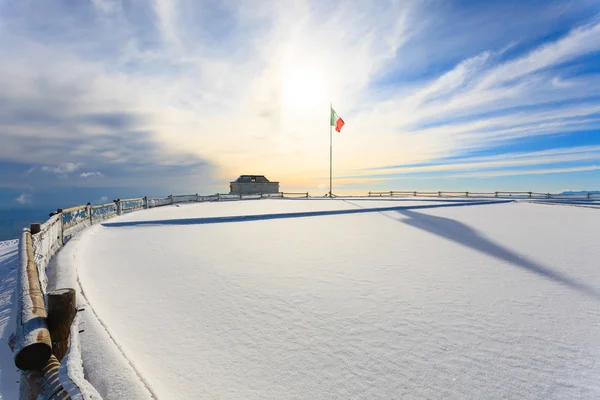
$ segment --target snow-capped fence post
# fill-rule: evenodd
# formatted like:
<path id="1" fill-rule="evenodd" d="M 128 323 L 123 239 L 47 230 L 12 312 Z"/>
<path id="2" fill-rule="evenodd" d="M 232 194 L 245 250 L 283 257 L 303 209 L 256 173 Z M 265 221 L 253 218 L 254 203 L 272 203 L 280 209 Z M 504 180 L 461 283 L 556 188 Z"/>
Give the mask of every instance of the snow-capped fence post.
<path id="1" fill-rule="evenodd" d="M 33 223 L 31 224 L 30 225 L 30 232 L 32 235 L 35 234 L 39 233 L 41 230 L 41 224 L 37 223 Z"/>
<path id="2" fill-rule="evenodd" d="M 147 196 L 144 196 L 143 199 L 143 207 L 144 209 L 148 209 L 148 200 Z"/>
<path id="3" fill-rule="evenodd" d="M 466 197 L 469 197 L 469 193 L 468 190 L 466 193 Z"/>
<path id="4" fill-rule="evenodd" d="M 495 197 L 498 197 L 498 192 L 495 192 Z"/>
<path id="5" fill-rule="evenodd" d="M 368 192 L 368 197 L 371 197 L 371 191 Z"/>
<path id="6" fill-rule="evenodd" d="M 587 199 L 591 199 L 591 194 L 589 191 L 587 194 Z"/>
<path id="7" fill-rule="evenodd" d="M 307 190 L 306 194 L 306 198 L 309 198 L 309 193 Z"/>
<path id="8" fill-rule="evenodd" d="M 87 205 L 86 212 L 87 210 L 88 218 L 91 226 L 92 224 L 93 226 L 92 208 L 91 202 L 88 202 Z"/>
<path id="9" fill-rule="evenodd" d="M 76 294 L 75 290 L 71 288 L 59 289 L 52 291 L 47 294 L 48 302 L 48 314 L 47 323 L 51 338 L 52 344 L 52 351 L 55 357 L 60 361 L 62 360 L 68 350 L 69 338 L 71 326 L 76 314 Z"/>
<path id="10" fill-rule="evenodd" d="M 50 213 L 50 217 L 51 217 L 57 214 L 60 214 L 60 228 L 61 226 L 60 232 L 60 236 L 59 241 L 61 246 L 65 245 L 64 240 L 64 217 L 62 213 L 63 210 L 61 209 L 57 209 L 55 213 Z"/>
<path id="11" fill-rule="evenodd" d="M 441 197 L 442 196 L 442 192 L 440 191 L 438 191 L 438 197 Z"/>
<path id="12" fill-rule="evenodd" d="M 220 201 L 220 196 L 218 192 L 216 195 L 217 201 Z"/>
<path id="13" fill-rule="evenodd" d="M 415 191 L 413 195 L 415 198 L 417 195 L 417 191 Z"/>
<path id="14" fill-rule="evenodd" d="M 168 196 L 170 200 L 170 203 L 168 204 L 173 204 L 173 195 L 170 195 Z"/>
<path id="15" fill-rule="evenodd" d="M 121 205 L 120 199 L 115 199 L 114 202 L 116 207 L 116 211 L 117 215 L 121 215 L 122 210 Z"/>
<path id="16" fill-rule="evenodd" d="M 199 202 L 199 195 L 200 194 L 196 193 L 196 200 L 194 201 Z"/>
<path id="17" fill-rule="evenodd" d="M 33 245 L 30 229 L 24 228 L 19 246 L 20 260 L 18 268 L 19 279 L 17 289 L 18 299 L 17 327 L 15 336 L 16 340 L 16 349 L 14 359 L 15 365 L 22 370 L 28 370 L 43 369 L 52 354 L 52 347 L 49 333 L 46 323 L 47 316 L 44 298 L 39 279 L 38 269 L 35 263 Z"/>

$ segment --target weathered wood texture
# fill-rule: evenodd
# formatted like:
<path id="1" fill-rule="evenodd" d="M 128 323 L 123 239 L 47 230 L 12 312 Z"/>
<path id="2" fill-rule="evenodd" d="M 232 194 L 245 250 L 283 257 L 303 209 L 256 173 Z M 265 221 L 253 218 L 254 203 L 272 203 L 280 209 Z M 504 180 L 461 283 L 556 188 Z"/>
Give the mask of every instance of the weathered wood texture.
<path id="1" fill-rule="evenodd" d="M 64 357 L 68 348 L 71 325 L 76 315 L 76 290 L 69 288 L 67 289 L 59 289 L 49 292 L 47 296 L 48 304 L 48 315 L 47 324 L 50 334 L 52 342 L 52 351 L 55 357 L 61 362 Z"/>
<path id="2" fill-rule="evenodd" d="M 19 256 L 18 297 L 18 305 L 16 339 L 16 344 L 14 360 L 17 367 L 22 370 L 41 370 L 47 363 L 52 353 L 52 348 L 50 336 L 46 323 L 47 316 L 43 292 L 41 290 L 37 267 L 34 261 L 32 239 L 29 229 L 24 229 L 19 246 Z"/>
<path id="3" fill-rule="evenodd" d="M 70 396 L 62 386 L 59 379 L 59 372 L 60 362 L 52 355 L 41 370 L 32 370 L 24 371 L 22 375 L 22 380 L 24 377 L 26 384 L 21 386 L 21 396 L 31 396 L 31 394 L 39 394 L 43 400 L 71 400 Z M 28 397 L 21 397 L 20 400 L 28 400 Z"/>

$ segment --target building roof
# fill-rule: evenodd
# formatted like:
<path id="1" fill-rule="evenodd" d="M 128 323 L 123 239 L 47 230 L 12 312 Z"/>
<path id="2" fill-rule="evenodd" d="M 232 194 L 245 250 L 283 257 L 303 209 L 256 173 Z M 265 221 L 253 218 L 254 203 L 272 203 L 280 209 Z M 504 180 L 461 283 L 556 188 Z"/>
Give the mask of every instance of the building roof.
<path id="1" fill-rule="evenodd" d="M 237 178 L 236 183 L 269 183 L 270 181 L 263 175 L 242 175 Z M 275 183 L 277 182 L 272 182 Z"/>

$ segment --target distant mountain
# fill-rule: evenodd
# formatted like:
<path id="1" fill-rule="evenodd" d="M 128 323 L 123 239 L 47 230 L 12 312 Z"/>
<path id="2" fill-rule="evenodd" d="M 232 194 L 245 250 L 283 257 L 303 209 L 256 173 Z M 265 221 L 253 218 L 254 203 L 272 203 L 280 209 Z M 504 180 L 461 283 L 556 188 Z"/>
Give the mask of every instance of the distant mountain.
<path id="1" fill-rule="evenodd" d="M 600 191 L 596 191 L 565 191 L 560 194 L 568 195 L 587 194 L 587 193 L 594 194 L 600 194 Z"/>

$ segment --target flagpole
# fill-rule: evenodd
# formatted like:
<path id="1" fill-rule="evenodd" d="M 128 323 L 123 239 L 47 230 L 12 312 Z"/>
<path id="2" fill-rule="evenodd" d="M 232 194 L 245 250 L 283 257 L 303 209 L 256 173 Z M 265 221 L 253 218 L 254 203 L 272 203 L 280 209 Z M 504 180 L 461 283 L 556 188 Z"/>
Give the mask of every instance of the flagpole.
<path id="1" fill-rule="evenodd" d="M 330 122 L 329 127 L 330 125 L 330 185 L 329 196 L 331 199 L 332 195 L 332 126 L 331 122 L 332 108 L 332 103 L 330 103 L 330 114 L 329 119 L 330 117 Z"/>

